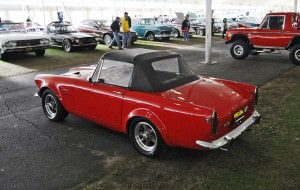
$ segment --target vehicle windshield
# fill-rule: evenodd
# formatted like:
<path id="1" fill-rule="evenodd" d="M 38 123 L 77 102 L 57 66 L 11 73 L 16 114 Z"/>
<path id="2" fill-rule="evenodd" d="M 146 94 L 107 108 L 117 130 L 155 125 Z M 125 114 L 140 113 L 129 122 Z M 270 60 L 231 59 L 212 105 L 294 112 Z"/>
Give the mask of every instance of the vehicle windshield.
<path id="1" fill-rule="evenodd" d="M 23 24 L 24 23 L 0 23 L 0 33 L 16 32 L 26 32 L 26 30 Z"/>
<path id="2" fill-rule="evenodd" d="M 155 23 L 155 19 L 154 19 L 148 18 L 150 19 L 141 19 L 140 22 L 141 25 L 154 25 Z"/>
<path id="3" fill-rule="evenodd" d="M 60 26 L 55 26 L 55 31 L 58 33 L 76 33 L 77 31 L 75 27 L 71 25 L 64 25 Z"/>
<path id="4" fill-rule="evenodd" d="M 176 87 L 193 81 L 199 79 L 199 77 L 195 74 L 193 72 L 188 65 L 181 56 L 177 57 L 174 57 L 160 60 L 152 62 L 152 66 L 156 74 L 158 82 L 156 85 L 156 90 L 161 91 L 167 90 Z"/>
<path id="5" fill-rule="evenodd" d="M 98 20 L 96 21 L 99 26 L 102 27 L 110 27 L 110 26 L 112 22 L 113 21 L 103 20 Z"/>
<path id="6" fill-rule="evenodd" d="M 221 23 L 222 22 L 221 19 L 217 18 L 213 18 L 215 23 Z"/>

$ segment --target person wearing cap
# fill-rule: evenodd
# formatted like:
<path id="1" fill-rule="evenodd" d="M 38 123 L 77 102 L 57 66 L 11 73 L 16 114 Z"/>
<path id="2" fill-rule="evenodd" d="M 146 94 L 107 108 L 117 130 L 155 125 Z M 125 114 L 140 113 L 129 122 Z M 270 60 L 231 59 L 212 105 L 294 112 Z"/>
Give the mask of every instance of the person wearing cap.
<path id="1" fill-rule="evenodd" d="M 115 43 L 117 43 L 119 50 L 123 49 L 121 47 L 121 45 L 119 40 L 119 36 L 118 33 L 120 32 L 120 28 L 121 22 L 120 24 L 120 19 L 121 18 L 117 17 L 116 18 L 111 25 L 111 30 L 112 28 L 113 34 L 114 36 L 112 41 L 109 45 L 109 48 L 113 49 L 112 45 Z"/>
<path id="2" fill-rule="evenodd" d="M 125 48 L 126 46 L 130 46 L 131 42 L 131 36 L 130 32 L 131 22 L 131 18 L 129 17 L 127 12 L 125 12 L 124 15 L 124 17 L 122 17 L 121 24 L 121 30 L 123 34 L 122 39 L 122 48 Z"/>
<path id="3" fill-rule="evenodd" d="M 188 41 L 189 37 L 190 22 L 189 21 L 189 15 L 186 15 L 185 18 L 182 23 L 182 29 L 181 27 L 183 34 L 183 39 L 184 41 Z"/>

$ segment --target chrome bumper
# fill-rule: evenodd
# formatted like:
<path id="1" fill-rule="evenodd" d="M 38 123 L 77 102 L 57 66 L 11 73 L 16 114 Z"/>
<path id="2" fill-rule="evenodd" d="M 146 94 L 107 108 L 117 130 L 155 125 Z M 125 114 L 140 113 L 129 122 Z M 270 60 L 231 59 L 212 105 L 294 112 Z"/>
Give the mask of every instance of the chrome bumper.
<path id="1" fill-rule="evenodd" d="M 257 123 L 260 119 L 261 115 L 256 111 L 254 111 L 254 113 L 245 121 L 238 127 L 227 134 L 223 136 L 218 139 L 211 142 L 202 141 L 198 140 L 197 139 L 196 144 L 204 148 L 211 149 L 217 149 L 222 147 L 231 142 L 231 141 L 239 136 L 246 130 L 251 126 Z"/>

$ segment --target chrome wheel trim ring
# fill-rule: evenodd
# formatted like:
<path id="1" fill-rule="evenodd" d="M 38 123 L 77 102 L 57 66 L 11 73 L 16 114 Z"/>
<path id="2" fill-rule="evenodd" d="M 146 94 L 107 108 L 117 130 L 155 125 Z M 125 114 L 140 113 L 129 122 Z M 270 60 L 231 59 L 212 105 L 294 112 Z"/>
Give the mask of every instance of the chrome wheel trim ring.
<path id="1" fill-rule="evenodd" d="M 139 147 L 143 150 L 148 152 L 152 152 L 156 150 L 158 141 L 157 135 L 155 130 L 149 123 L 145 122 L 140 122 L 138 123 L 137 123 L 134 130 L 134 134 L 135 140 Z"/>
<path id="2" fill-rule="evenodd" d="M 47 116 L 51 119 L 55 118 L 57 114 L 57 103 L 54 97 L 52 96 L 54 95 L 48 94 L 47 94 L 45 98 L 45 100 L 44 104 Z"/>
<path id="3" fill-rule="evenodd" d="M 235 45 L 233 49 L 234 53 L 234 54 L 239 56 L 243 55 L 244 51 L 243 47 L 240 45 Z"/>
<path id="4" fill-rule="evenodd" d="M 152 41 L 154 41 L 155 38 L 153 34 L 151 33 L 147 36 L 147 40 Z"/>
<path id="5" fill-rule="evenodd" d="M 65 40 L 63 46 L 64 44 L 64 48 L 68 53 L 71 49 L 71 45 L 69 41 L 70 40 Z"/>
<path id="6" fill-rule="evenodd" d="M 110 35 L 105 35 L 104 38 L 104 42 L 106 45 L 110 45 L 110 44 L 112 41 L 112 39 Z"/>
<path id="7" fill-rule="evenodd" d="M 300 49 L 299 49 L 295 51 L 294 56 L 297 61 L 300 61 Z"/>

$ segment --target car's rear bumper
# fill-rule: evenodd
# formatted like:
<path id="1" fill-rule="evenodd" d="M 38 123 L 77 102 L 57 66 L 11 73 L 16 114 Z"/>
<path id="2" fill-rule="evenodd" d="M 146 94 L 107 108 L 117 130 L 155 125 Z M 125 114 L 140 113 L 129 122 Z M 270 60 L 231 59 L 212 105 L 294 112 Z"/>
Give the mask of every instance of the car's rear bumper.
<path id="1" fill-rule="evenodd" d="M 259 122 L 261 116 L 257 111 L 253 111 L 255 112 L 245 121 L 238 127 L 227 134 L 223 136 L 218 139 L 211 142 L 209 142 L 198 140 L 195 143 L 203 148 L 210 149 L 217 149 L 222 147 L 231 142 L 231 141 L 239 136 L 246 130 L 251 126 Z"/>

